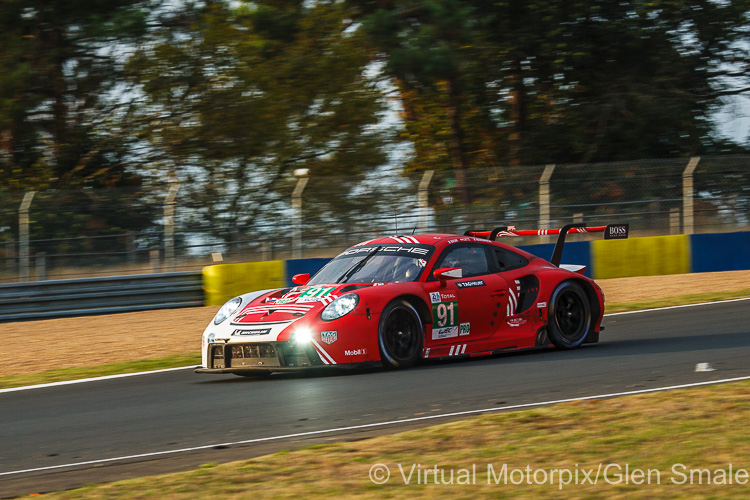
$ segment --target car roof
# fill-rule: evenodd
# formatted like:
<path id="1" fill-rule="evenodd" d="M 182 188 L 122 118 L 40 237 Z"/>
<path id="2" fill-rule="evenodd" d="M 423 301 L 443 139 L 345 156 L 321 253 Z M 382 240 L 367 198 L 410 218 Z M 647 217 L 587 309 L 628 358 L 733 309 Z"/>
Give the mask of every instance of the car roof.
<path id="1" fill-rule="evenodd" d="M 443 249 L 447 245 L 458 242 L 476 242 L 510 249 L 525 256 L 533 256 L 522 250 L 499 242 L 477 237 L 451 234 L 437 233 L 429 233 L 431 234 L 397 235 L 378 238 L 360 243 L 354 246 L 393 244 L 421 244 L 432 245 L 436 247 L 438 251 Z"/>

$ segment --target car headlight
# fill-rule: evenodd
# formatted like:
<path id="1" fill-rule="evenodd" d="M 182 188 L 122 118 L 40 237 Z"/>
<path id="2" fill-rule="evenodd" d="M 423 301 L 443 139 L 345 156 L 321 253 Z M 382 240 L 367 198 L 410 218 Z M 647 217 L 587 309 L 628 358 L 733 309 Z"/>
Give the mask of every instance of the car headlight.
<path id="1" fill-rule="evenodd" d="M 309 328 L 303 327 L 298 329 L 293 332 L 290 339 L 294 344 L 301 345 L 306 345 L 312 342 L 312 332 Z"/>
<path id="2" fill-rule="evenodd" d="M 357 305 L 359 301 L 359 296 L 355 293 L 350 293 L 341 296 L 332 302 L 322 311 L 321 316 L 322 319 L 328 321 L 340 318 L 353 310 Z"/>
<path id="3" fill-rule="evenodd" d="M 218 325 L 232 315 L 240 306 L 242 302 L 242 298 L 236 297 L 225 303 L 220 309 L 216 315 L 214 319 L 214 324 Z"/>

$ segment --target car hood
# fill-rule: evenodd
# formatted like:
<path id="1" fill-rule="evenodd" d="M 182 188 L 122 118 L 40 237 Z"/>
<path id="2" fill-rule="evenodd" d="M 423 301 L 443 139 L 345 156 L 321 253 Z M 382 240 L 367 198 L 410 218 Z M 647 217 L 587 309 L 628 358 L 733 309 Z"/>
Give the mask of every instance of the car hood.
<path id="1" fill-rule="evenodd" d="M 273 323 L 294 321 L 311 313 L 316 314 L 337 298 L 347 293 L 364 288 L 375 286 L 377 284 L 335 284 L 308 286 L 300 286 L 289 289 L 283 289 L 266 296 L 261 297 L 253 301 L 243 308 L 235 317 L 231 323 L 235 324 L 242 324 Z"/>

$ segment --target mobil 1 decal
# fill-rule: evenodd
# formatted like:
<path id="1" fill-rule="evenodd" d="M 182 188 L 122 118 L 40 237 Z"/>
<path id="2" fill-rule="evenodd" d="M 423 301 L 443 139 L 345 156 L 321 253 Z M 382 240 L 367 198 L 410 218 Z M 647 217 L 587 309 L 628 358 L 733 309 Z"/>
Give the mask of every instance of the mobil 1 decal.
<path id="1" fill-rule="evenodd" d="M 458 310 L 458 301 L 454 292 L 435 292 L 430 294 L 432 303 L 433 321 L 432 339 L 434 340 L 455 337 L 459 335 Z"/>

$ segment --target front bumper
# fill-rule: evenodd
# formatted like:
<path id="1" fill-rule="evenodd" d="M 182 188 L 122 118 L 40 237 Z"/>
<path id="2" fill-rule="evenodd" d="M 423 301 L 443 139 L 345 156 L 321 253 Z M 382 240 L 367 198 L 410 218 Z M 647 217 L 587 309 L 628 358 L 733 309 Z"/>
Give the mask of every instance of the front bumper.
<path id="1" fill-rule="evenodd" d="M 298 345 L 288 341 L 277 341 L 275 342 L 249 343 L 217 343 L 209 344 L 207 349 L 206 366 L 196 369 L 195 373 L 230 373 L 254 371 L 284 371 L 315 367 L 321 367 L 325 365 L 312 345 Z"/>

